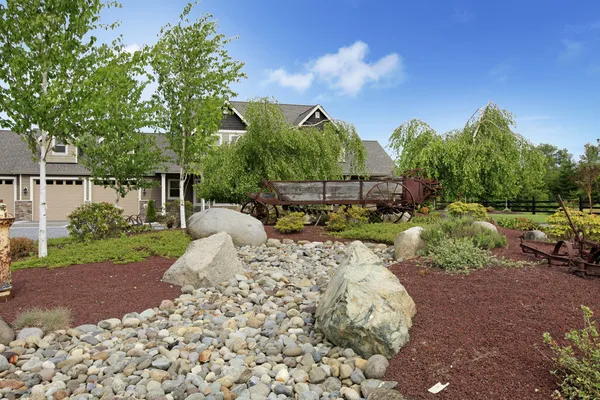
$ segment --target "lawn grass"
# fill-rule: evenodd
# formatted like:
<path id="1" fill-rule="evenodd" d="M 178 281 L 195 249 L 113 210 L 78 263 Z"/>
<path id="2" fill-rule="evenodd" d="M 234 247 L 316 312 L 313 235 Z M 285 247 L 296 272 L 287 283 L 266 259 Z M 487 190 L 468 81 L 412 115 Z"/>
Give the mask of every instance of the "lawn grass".
<path id="1" fill-rule="evenodd" d="M 42 258 L 32 257 L 11 263 L 13 270 L 43 267 L 52 268 L 65 267 L 70 265 L 109 261 L 119 264 L 123 264 L 142 261 L 151 256 L 159 256 L 173 258 L 180 257 L 185 251 L 191 239 L 184 231 L 180 230 L 154 232 L 89 242 L 74 242 L 68 238 L 54 239 L 49 241 L 48 257 Z"/>
<path id="2" fill-rule="evenodd" d="M 416 226 L 426 227 L 424 225 L 411 222 L 404 222 L 402 223 L 376 223 L 357 225 L 340 232 L 332 232 L 330 235 L 341 238 L 383 243 L 389 244 L 393 244 L 397 234 L 410 228 Z"/>
<path id="3" fill-rule="evenodd" d="M 529 212 L 524 212 L 520 213 L 488 213 L 489 217 L 495 220 L 499 218 L 526 218 L 538 223 L 546 223 L 548 217 L 552 214 L 540 214 L 542 213 L 533 214 Z"/>

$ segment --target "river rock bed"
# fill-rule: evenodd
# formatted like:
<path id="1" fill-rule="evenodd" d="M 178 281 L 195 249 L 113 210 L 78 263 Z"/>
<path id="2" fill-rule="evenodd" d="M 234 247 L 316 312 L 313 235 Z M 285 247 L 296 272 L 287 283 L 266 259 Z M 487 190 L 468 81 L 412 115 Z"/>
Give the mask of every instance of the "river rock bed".
<path id="1" fill-rule="evenodd" d="M 376 389 L 396 387 L 396 382 L 382 381 L 389 362 L 382 356 L 374 356 L 367 360 L 356 355 L 352 349 L 339 348 L 328 342 L 313 326 L 317 300 L 345 255 L 346 245 L 338 242 L 310 242 L 269 239 L 266 246 L 237 248 L 245 272 L 214 288 L 195 289 L 190 286 L 183 286 L 181 296 L 174 300 L 164 300 L 159 307 L 67 330 L 44 334 L 38 329 L 25 329 L 7 346 L 0 346 L 0 392 L 4 398 L 59 399 L 106 399 L 129 398 L 152 399 L 280 399 L 295 398 L 304 400 L 376 398 Z M 388 264 L 392 263 L 393 249 L 383 245 L 368 245 Z M 8 362 L 11 357 L 18 358 L 15 365 Z"/>

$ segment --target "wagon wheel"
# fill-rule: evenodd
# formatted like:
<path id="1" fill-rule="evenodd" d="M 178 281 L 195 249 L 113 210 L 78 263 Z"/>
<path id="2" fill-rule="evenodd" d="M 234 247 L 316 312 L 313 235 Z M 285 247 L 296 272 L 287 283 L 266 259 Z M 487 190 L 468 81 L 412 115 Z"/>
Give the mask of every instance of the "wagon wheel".
<path id="1" fill-rule="evenodd" d="M 386 181 L 377 184 L 367 193 L 364 200 L 367 205 L 373 204 L 377 207 L 374 213 L 374 220 L 382 222 L 389 222 L 396 223 L 402 221 L 410 221 L 416 208 L 412 193 L 401 183 L 393 181 Z"/>
<path id="2" fill-rule="evenodd" d="M 255 201 L 249 201 L 243 205 L 241 211 L 242 213 L 250 215 L 259 220 L 265 225 L 268 225 L 269 223 L 273 223 L 279 218 L 279 214 L 278 209 L 274 206 L 270 204 L 266 204 Z"/>

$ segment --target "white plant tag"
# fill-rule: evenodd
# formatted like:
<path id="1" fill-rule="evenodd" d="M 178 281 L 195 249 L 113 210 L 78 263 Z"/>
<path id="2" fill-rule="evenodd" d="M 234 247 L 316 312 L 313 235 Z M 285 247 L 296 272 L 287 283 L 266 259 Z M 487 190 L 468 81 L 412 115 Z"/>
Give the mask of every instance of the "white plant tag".
<path id="1" fill-rule="evenodd" d="M 431 393 L 437 394 L 444 389 L 449 385 L 449 382 L 445 384 L 443 384 L 440 382 L 439 382 L 427 390 Z"/>

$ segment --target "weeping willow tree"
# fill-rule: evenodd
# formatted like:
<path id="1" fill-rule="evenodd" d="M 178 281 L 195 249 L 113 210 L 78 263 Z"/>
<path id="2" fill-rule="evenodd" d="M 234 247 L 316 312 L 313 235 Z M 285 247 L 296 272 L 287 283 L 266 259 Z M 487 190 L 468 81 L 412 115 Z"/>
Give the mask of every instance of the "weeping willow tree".
<path id="1" fill-rule="evenodd" d="M 445 197 L 451 199 L 469 198 L 474 199 L 511 198 L 521 193 L 523 188 L 537 188 L 542 186 L 545 171 L 543 155 L 535 146 L 513 130 L 515 126 L 514 116 L 509 112 L 500 108 L 492 102 L 477 110 L 462 129 L 439 134 L 424 122 L 414 119 L 404 123 L 396 129 L 390 138 L 390 147 L 396 154 L 398 172 L 416 168 L 423 168 L 427 174 L 439 180 L 443 185 Z"/>
<path id="2" fill-rule="evenodd" d="M 275 180 L 314 180 L 341 179 L 343 171 L 340 162 L 342 155 L 349 162 L 352 175 L 365 176 L 366 151 L 353 125 L 341 121 L 327 122 L 322 127 L 307 127 L 299 128 L 291 125 L 285 120 L 282 110 L 277 103 L 265 98 L 250 101 L 245 117 L 248 124 L 246 133 L 233 144 L 225 144 L 211 149 L 202 163 L 202 170 L 198 172 L 202 177 L 201 183 L 196 186 L 200 197 L 222 202 L 239 203 L 247 199 L 246 193 L 258 191 L 262 179 Z"/>

